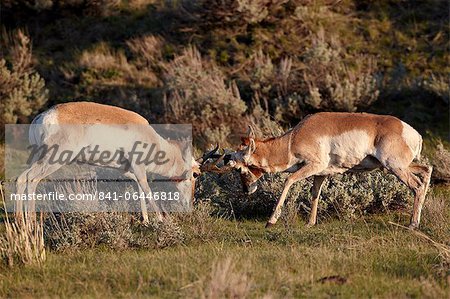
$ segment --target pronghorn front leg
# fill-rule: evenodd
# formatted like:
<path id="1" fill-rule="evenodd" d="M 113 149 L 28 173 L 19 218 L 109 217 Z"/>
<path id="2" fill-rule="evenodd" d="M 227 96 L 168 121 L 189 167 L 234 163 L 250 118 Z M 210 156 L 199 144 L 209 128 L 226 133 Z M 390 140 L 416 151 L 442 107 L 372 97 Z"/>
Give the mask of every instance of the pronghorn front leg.
<path id="1" fill-rule="evenodd" d="M 284 188 L 275 208 L 269 220 L 266 225 L 266 228 L 271 226 L 275 224 L 279 218 L 281 214 L 282 207 L 286 198 L 288 192 L 293 183 L 306 178 L 319 172 L 325 168 L 321 164 L 315 163 L 308 163 L 294 173 L 286 179 L 285 183 Z"/>
<path id="2" fill-rule="evenodd" d="M 143 221 L 144 224 L 148 224 L 149 222 L 147 209 L 145 201 L 145 198 L 151 194 L 151 190 L 149 185 L 148 184 L 147 179 L 147 175 L 145 171 L 145 169 L 138 168 L 134 169 L 134 174 L 136 177 L 139 189 L 140 195 L 144 195 L 140 199 Z M 156 204 L 153 200 L 154 199 L 150 199 L 149 202 L 153 210 L 156 214 L 158 221 L 163 221 L 164 218 L 160 210 Z M 143 190 L 143 194 L 142 193 Z"/>

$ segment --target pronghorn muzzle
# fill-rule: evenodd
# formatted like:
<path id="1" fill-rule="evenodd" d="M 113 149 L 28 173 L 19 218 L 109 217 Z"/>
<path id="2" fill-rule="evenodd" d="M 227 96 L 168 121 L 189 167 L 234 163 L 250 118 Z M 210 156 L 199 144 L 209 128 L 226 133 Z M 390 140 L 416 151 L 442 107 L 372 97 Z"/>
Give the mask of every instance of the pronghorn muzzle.
<path id="1" fill-rule="evenodd" d="M 199 162 L 200 164 L 200 169 L 202 173 L 205 172 L 226 173 L 232 171 L 234 168 L 232 163 L 229 162 L 232 160 L 232 155 L 231 151 L 227 150 L 222 150 L 221 154 L 218 153 L 220 147 L 218 143 L 215 148 L 204 155 Z M 208 160 L 213 160 L 209 163 Z"/>

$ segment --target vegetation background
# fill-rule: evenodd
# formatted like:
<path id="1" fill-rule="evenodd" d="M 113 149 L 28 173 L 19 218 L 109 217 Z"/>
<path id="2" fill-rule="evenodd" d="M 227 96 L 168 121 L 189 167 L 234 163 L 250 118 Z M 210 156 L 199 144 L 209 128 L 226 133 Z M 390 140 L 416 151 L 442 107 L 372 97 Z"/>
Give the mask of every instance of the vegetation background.
<path id="1" fill-rule="evenodd" d="M 413 126 L 425 137 L 424 156 L 434 167 L 432 189 L 426 203 L 421 234 L 405 231 L 389 222 L 405 224 L 411 207 L 412 196 L 394 177 L 378 172 L 360 176 L 338 176 L 327 183 L 320 206 L 319 226 L 311 229 L 304 228 L 303 220 L 309 208 L 310 181 L 299 183 L 291 192 L 281 225 L 269 231 L 263 229 L 263 220 L 270 212 L 282 185 L 282 175 L 265 177 L 257 194 L 248 197 L 240 193 L 239 181 L 234 174 L 223 176 L 208 174 L 201 178 L 196 191 L 197 204 L 192 215 L 177 215 L 165 226 L 141 227 L 135 215 L 121 214 L 84 215 L 80 214 L 52 215 L 38 221 L 42 231 L 33 227 L 25 231 L 5 218 L 0 249 L 5 262 L 0 275 L 0 297 L 55 296 L 87 297 L 108 295 L 145 297 L 149 296 L 168 297 L 345 297 L 448 297 L 450 280 L 450 192 L 444 183 L 450 181 L 449 124 L 449 2 L 442 0 L 407 1 L 403 0 L 359 1 L 337 0 L 3 0 L 0 5 L 1 34 L 0 45 L 0 89 L 1 125 L 8 123 L 29 123 L 35 115 L 55 104 L 72 101 L 92 101 L 119 106 L 138 112 L 154 123 L 192 123 L 197 154 L 215 142 L 232 147 L 237 145 L 249 124 L 256 126 L 259 137 L 275 136 L 297 123 L 307 114 L 322 111 L 361 111 L 395 115 Z M 79 185 L 61 188 L 79 188 L 95 191 L 95 187 Z M 2 141 L 0 165 L 3 174 L 3 145 Z M 39 254 L 24 255 L 32 248 Z"/>

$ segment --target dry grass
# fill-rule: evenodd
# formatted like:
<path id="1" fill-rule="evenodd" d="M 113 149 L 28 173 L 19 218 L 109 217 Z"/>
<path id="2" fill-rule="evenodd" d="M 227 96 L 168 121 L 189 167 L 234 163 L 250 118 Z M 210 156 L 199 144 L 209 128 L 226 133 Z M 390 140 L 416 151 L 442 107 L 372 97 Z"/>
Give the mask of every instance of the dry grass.
<path id="1" fill-rule="evenodd" d="M 199 297 L 211 299 L 226 298 L 245 298 L 249 295 L 252 285 L 251 279 L 243 272 L 236 270 L 236 257 L 229 256 L 224 259 L 218 260 L 213 263 L 209 276 L 204 283 L 201 289 L 199 289 Z"/>
<path id="2" fill-rule="evenodd" d="M 210 202 L 200 201 L 194 205 L 193 210 L 189 213 L 181 213 L 175 216 L 176 221 L 181 225 L 187 239 L 187 241 L 195 240 L 196 239 L 205 242 L 211 240 L 213 240 L 216 235 L 220 233 L 220 222 L 223 220 L 219 217 L 214 217 L 215 211 L 214 207 L 212 206 Z"/>
<path id="3" fill-rule="evenodd" d="M 164 40 L 160 37 L 152 35 L 146 35 L 141 37 L 132 39 L 127 41 L 126 43 L 136 58 L 137 62 L 141 67 L 150 66 L 154 67 L 161 63 L 162 57 L 162 48 L 164 44 Z"/>
<path id="4" fill-rule="evenodd" d="M 9 218 L 7 212 L 5 215 L 5 231 L 4 235 L 0 237 L 0 255 L 5 263 L 10 267 L 12 267 L 17 264 L 24 265 L 31 265 L 35 264 L 39 266 L 46 260 L 46 251 L 44 243 L 43 216 L 41 212 L 38 219 L 35 212 L 30 212 L 25 210 L 18 218 L 16 217 L 14 222 Z M 4 203 L 4 199 L 3 188 L 1 194 L 3 205 Z"/>
<path id="5" fill-rule="evenodd" d="M 157 84 L 158 80 L 151 68 L 142 68 L 138 69 L 136 65 L 129 62 L 122 50 L 115 50 L 113 49 L 105 43 L 100 43 L 92 49 L 83 51 L 79 58 L 79 66 L 85 69 L 85 79 L 89 81 L 92 84 L 94 82 L 99 85 L 136 85 L 153 86 Z"/>

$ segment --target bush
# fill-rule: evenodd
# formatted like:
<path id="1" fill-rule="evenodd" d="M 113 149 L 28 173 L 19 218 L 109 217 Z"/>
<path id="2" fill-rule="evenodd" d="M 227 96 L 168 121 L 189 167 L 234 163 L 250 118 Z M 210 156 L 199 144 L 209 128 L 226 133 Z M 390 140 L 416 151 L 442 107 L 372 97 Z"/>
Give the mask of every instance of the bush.
<path id="1" fill-rule="evenodd" d="M 129 63 L 123 51 L 117 51 L 108 46 L 106 43 L 100 43 L 93 48 L 82 52 L 79 59 L 79 65 L 82 69 L 82 73 L 81 75 L 87 84 L 101 85 L 114 85 L 112 84 L 122 85 L 127 84 L 135 86 L 139 85 L 148 86 L 155 86 L 158 82 L 158 80 L 152 69 L 147 67 L 139 69 L 134 64 Z M 138 50 L 137 42 L 130 42 L 136 51 Z"/>
<path id="2" fill-rule="evenodd" d="M 48 91 L 45 87 L 45 82 L 33 68 L 32 59 L 32 53 L 30 39 L 20 29 L 9 36 L 3 35 L 7 47 L 6 56 L 0 58 L 0 108 L 2 115 L 0 122 L 1 130 L 4 131 L 4 124 L 13 124 L 19 121 L 23 122 L 27 122 L 29 116 L 38 112 L 45 104 L 48 98 Z"/>
<path id="3" fill-rule="evenodd" d="M 412 195 L 407 187 L 402 184 L 395 176 L 378 171 L 367 173 L 357 174 L 336 175 L 328 178 L 324 184 L 319 205 L 319 217 L 327 215 L 342 218 L 355 218 L 365 214 L 394 209 L 405 206 Z M 247 196 L 242 191 L 242 186 L 238 174 L 234 172 L 220 176 L 212 174 L 206 174 L 201 180 L 199 190 L 199 197 L 211 202 L 215 207 L 217 213 L 226 217 L 247 218 L 269 217 L 282 191 L 286 174 L 267 175 L 260 180 L 258 189 L 254 194 Z M 293 201 L 298 213 L 308 209 L 311 196 L 310 190 L 313 184 L 308 180 L 302 180 L 292 186 L 288 195 L 288 201 Z"/>
<path id="4" fill-rule="evenodd" d="M 450 95 L 450 85 L 449 80 L 447 76 L 437 75 L 432 74 L 428 79 L 424 79 L 422 83 L 425 90 L 432 94 L 441 99 L 448 104 L 450 103 L 449 99 Z"/>
<path id="5" fill-rule="evenodd" d="M 240 119 L 243 114 L 246 110 L 246 105 L 241 99 L 236 85 L 232 81 L 227 87 L 223 74 L 213 62 L 207 61 L 202 58 L 198 50 L 194 47 L 187 47 L 182 54 L 178 56 L 172 61 L 164 66 L 165 72 L 165 80 L 168 96 L 166 102 L 166 121 L 176 123 L 192 123 L 194 128 L 194 135 L 201 138 L 207 144 L 222 141 L 225 135 L 241 130 Z"/>
<path id="6" fill-rule="evenodd" d="M 192 20 L 203 25 L 235 25 L 242 26 L 252 24 L 256 24 L 268 19 L 272 15 L 276 12 L 279 7 L 289 1 L 285 0 L 228 0 L 224 1 L 216 0 L 212 1 L 198 0 L 189 0 L 185 1 L 175 2 L 178 4 L 171 7 L 177 9 L 183 18 Z M 171 6 L 174 2 L 172 1 L 166 1 Z"/>
<path id="7" fill-rule="evenodd" d="M 72 249 L 92 248 L 101 245 L 115 249 L 123 249 L 128 247 L 131 239 L 131 228 L 132 218 L 130 214 L 124 213 L 108 213 L 104 212 L 100 213 L 87 213 L 70 212 L 64 213 L 50 214 L 46 220 L 44 230 L 46 243 L 52 250 L 61 251 Z"/>
<path id="8" fill-rule="evenodd" d="M 121 0 L 5 0 L 4 6 L 8 9 L 12 9 L 12 11 L 31 10 L 41 12 L 39 11 L 49 10 L 55 7 L 62 9 L 67 9 L 68 11 L 77 9 L 81 9 L 86 15 L 105 16 L 110 15 L 119 5 L 121 2 Z"/>
<path id="9" fill-rule="evenodd" d="M 106 207 L 102 206 L 103 202 L 98 201 L 89 203 L 91 205 L 97 205 L 96 207 L 100 212 L 71 212 L 49 213 L 44 223 L 44 235 L 46 244 L 51 250 L 60 251 L 88 248 L 103 246 L 113 249 L 140 248 L 159 248 L 173 246 L 179 244 L 184 240 L 184 236 L 178 224 L 172 218 L 168 218 L 161 224 L 153 218 L 148 226 L 142 225 L 140 221 L 141 213 L 115 212 L 104 212 Z M 77 181 L 72 184 L 67 183 L 56 185 L 56 191 L 61 194 L 98 194 L 96 183 Z M 80 206 L 73 205 L 70 207 L 80 210 L 86 209 L 85 203 L 80 202 Z M 61 206 L 54 206 L 54 209 L 63 207 Z M 133 187 L 130 185 L 125 188 Z"/>
<path id="10" fill-rule="evenodd" d="M 153 65 L 145 62 L 147 58 L 140 56 L 143 54 L 133 53 L 132 59 L 128 59 L 124 49 L 116 49 L 104 42 L 100 42 L 91 48 L 84 50 L 78 54 L 78 60 L 74 63 L 66 64 L 60 68 L 65 82 L 70 82 L 74 89 L 70 92 L 72 97 L 113 105 L 138 112 L 148 119 L 154 119 L 157 112 L 162 103 L 161 97 L 158 97 L 158 101 L 154 104 L 148 99 L 154 97 L 153 90 L 160 86 L 161 82 L 157 76 Z M 129 44 L 134 46 L 136 51 L 140 51 L 137 40 L 130 40 Z M 61 89 L 57 91 L 56 96 L 58 97 L 67 92 L 67 89 Z"/>
<path id="11" fill-rule="evenodd" d="M 431 163 L 433 166 L 432 179 L 443 182 L 450 182 L 450 152 L 444 147 L 443 143 L 439 140 L 436 145 L 436 150 L 432 154 L 431 159 Z"/>
<path id="12" fill-rule="evenodd" d="M 378 85 L 379 83 L 377 78 L 374 74 L 376 69 L 374 60 L 368 56 L 360 55 L 357 57 L 349 57 L 347 62 L 345 58 L 346 54 L 336 38 L 332 38 L 327 42 L 323 28 L 321 28 L 313 40 L 312 45 L 303 56 L 306 68 L 303 74 L 305 82 L 305 103 L 316 109 L 332 110 L 353 112 L 362 107 L 367 107 L 377 99 L 379 94 Z"/>
<path id="13" fill-rule="evenodd" d="M 135 58 L 137 65 L 141 67 L 151 67 L 155 68 L 161 63 L 163 54 L 162 53 L 162 49 L 164 42 L 162 38 L 151 35 L 146 35 L 141 37 L 131 39 L 126 42 L 127 46 L 129 47 Z"/>
<path id="14" fill-rule="evenodd" d="M 280 58 L 276 64 L 268 54 L 259 49 L 254 53 L 245 78 L 248 78 L 248 83 L 253 93 L 252 97 L 255 103 L 263 108 L 266 112 L 271 114 L 279 122 L 291 123 L 296 122 L 310 112 L 320 110 L 347 111 L 352 112 L 369 106 L 378 99 L 380 79 L 375 75 L 376 68 L 374 61 L 370 56 L 349 54 L 345 48 L 341 46 L 337 39 L 333 36 L 326 39 L 324 29 L 320 28 L 317 33 L 310 36 L 311 46 L 303 51 L 299 60 L 288 57 Z"/>

